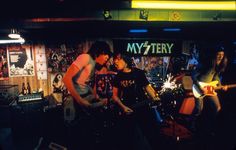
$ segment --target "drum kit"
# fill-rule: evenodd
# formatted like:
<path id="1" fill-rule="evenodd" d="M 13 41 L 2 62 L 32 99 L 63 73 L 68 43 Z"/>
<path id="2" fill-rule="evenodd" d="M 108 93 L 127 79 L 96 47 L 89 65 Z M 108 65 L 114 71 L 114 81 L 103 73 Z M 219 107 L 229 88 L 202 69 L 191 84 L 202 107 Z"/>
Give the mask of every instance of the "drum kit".
<path id="1" fill-rule="evenodd" d="M 162 134 L 172 138 L 177 141 L 184 139 L 187 139 L 192 137 L 192 133 L 191 133 L 187 124 L 182 120 L 187 120 L 187 119 L 192 117 L 193 113 L 193 110 L 195 106 L 195 102 L 194 97 L 191 90 L 192 86 L 191 85 L 192 81 L 190 76 L 185 76 L 182 78 L 182 82 L 178 85 L 175 84 L 175 81 L 170 79 L 171 77 L 164 82 L 161 90 L 160 91 L 160 95 L 162 104 L 165 111 L 163 126 L 161 129 Z M 167 86 L 164 85 L 169 85 Z"/>
<path id="2" fill-rule="evenodd" d="M 176 82 L 171 75 L 167 75 L 167 79 L 161 84 L 159 83 L 157 84 L 151 83 L 153 88 L 157 91 L 160 98 L 160 102 L 159 102 L 157 107 L 155 107 L 155 103 L 150 107 L 152 112 L 154 112 L 152 118 L 153 116 L 156 121 L 156 123 L 160 125 L 161 129 L 161 134 L 173 138 L 177 140 L 188 138 L 191 136 L 191 132 L 182 124 L 182 125 L 178 123 L 179 121 L 179 116 L 191 116 L 193 111 L 194 105 L 194 98 L 188 90 L 192 88 L 191 83 L 189 80 L 192 77 L 183 77 L 184 83 L 177 84 Z M 111 114 L 116 111 L 115 108 L 116 108 L 114 103 L 110 97 L 110 99 L 108 107 L 107 107 L 110 114 L 111 112 Z"/>

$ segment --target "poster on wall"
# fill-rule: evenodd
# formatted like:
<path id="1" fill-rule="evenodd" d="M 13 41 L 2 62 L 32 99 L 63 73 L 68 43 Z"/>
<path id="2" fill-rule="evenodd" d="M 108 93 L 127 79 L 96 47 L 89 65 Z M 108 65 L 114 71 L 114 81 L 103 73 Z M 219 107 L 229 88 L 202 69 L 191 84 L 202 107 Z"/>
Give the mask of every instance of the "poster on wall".
<path id="1" fill-rule="evenodd" d="M 8 61 L 9 75 L 10 77 L 27 76 L 33 76 L 35 75 L 34 66 L 33 52 L 31 47 L 29 46 L 25 47 L 8 47 L 7 51 L 8 57 Z"/>
<path id="2" fill-rule="evenodd" d="M 46 59 L 45 46 L 41 45 L 37 45 L 36 47 L 35 45 L 36 58 L 35 56 L 36 66 L 37 76 L 38 80 L 46 80 L 47 78 L 47 66 Z"/>
<path id="3" fill-rule="evenodd" d="M 63 73 L 54 73 L 56 74 L 51 74 L 51 78 L 52 92 L 55 93 L 64 93 L 62 92 L 66 89 L 65 88 L 64 84 L 62 80 L 64 75 Z"/>
<path id="4" fill-rule="evenodd" d="M 46 50 L 48 57 L 48 72 L 55 73 L 62 72 L 66 72 L 66 70 L 69 65 L 68 66 L 68 61 L 69 59 L 74 57 L 74 55 L 73 55 L 68 58 L 67 55 L 73 48 L 70 48 L 70 46 L 63 44 L 61 45 L 53 46 L 49 46 Z"/>
<path id="5" fill-rule="evenodd" d="M 8 75 L 8 70 L 7 55 L 7 51 L 5 47 L 4 48 L 0 47 L 0 80 L 4 80 L 8 79 L 9 73 Z"/>
<path id="6" fill-rule="evenodd" d="M 63 95 L 66 91 L 66 89 L 62 80 L 64 75 L 63 73 L 53 73 L 55 74 L 51 74 L 51 83 L 52 91 L 52 95 L 55 101 L 55 102 L 62 103 Z"/>
<path id="7" fill-rule="evenodd" d="M 134 66 L 140 69 L 145 71 L 146 72 L 146 76 L 149 82 L 153 85 L 157 87 L 161 85 L 166 77 L 168 68 L 169 67 L 170 57 L 167 56 L 163 57 L 145 56 L 135 56 L 137 57 L 132 57 Z"/>

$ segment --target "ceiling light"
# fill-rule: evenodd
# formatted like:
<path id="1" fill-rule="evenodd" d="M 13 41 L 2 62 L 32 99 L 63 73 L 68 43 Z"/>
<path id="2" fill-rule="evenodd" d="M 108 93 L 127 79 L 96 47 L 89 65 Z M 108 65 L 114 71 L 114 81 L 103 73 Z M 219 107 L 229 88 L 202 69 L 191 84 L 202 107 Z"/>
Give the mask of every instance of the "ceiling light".
<path id="1" fill-rule="evenodd" d="M 159 0 L 154 1 L 136 0 L 132 0 L 131 4 L 131 8 L 156 9 L 169 9 L 174 10 L 178 9 L 187 10 L 236 10 L 236 1 L 157 1 Z"/>
<path id="2" fill-rule="evenodd" d="M 21 38 L 21 37 L 19 33 L 16 29 L 11 29 L 11 33 L 7 35 L 9 36 L 8 37 L 13 39 L 17 39 Z"/>
<path id="3" fill-rule="evenodd" d="M 22 38 L 18 38 L 20 39 L 10 40 L 0 40 L 0 44 L 5 44 L 18 43 L 22 44 L 26 41 Z"/>

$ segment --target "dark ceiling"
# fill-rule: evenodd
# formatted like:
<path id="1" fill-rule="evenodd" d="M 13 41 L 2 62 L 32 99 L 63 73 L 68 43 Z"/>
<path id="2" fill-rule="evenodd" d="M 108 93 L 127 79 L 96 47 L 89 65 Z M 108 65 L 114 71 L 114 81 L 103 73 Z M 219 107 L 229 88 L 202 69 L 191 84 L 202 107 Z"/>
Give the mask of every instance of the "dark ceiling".
<path id="1" fill-rule="evenodd" d="M 48 40 L 75 40 L 79 38 L 101 37 L 116 38 L 163 38 L 186 39 L 193 40 L 191 39 L 235 40 L 236 38 L 236 21 L 223 22 L 219 21 L 215 22 L 180 22 L 158 21 L 148 22 L 150 21 L 123 21 L 87 19 L 81 19 L 87 14 L 97 10 L 110 9 L 128 9 L 130 6 L 130 2 L 126 0 L 127 1 L 109 0 L 111 1 L 103 0 L 92 1 L 90 0 L 85 1 L 63 0 L 42 0 L 38 1 L 30 0 L 32 1 L 24 0 L 20 1 L 8 0 L 1 7 L 5 9 L 0 9 L 0 36 L 1 38 L 5 36 L 9 33 L 11 28 L 15 28 L 19 29 L 23 37 L 27 40 L 37 40 L 41 41 Z M 66 18 L 69 20 L 59 21 L 32 21 L 32 18 Z M 128 29 L 135 29 L 138 28 L 148 29 L 148 33 L 130 34 Z M 165 32 L 161 30 L 167 27 L 181 28 L 181 32 Z"/>
<path id="2" fill-rule="evenodd" d="M 0 9 L 0 12 L 6 12 L 0 14 L 2 17 L 7 18 L 11 17 L 16 19 L 21 18 L 25 18 L 46 17 L 80 17 L 86 13 L 90 12 L 91 11 L 107 9 L 126 9 L 130 8 L 130 4 L 131 5 L 129 0 L 76 0 L 5 0 L 1 1 L 1 7 L 4 9 Z"/>
<path id="3" fill-rule="evenodd" d="M 136 38 L 134 37 L 143 38 L 141 37 L 150 38 L 166 38 L 189 39 L 220 39 L 218 40 L 227 39 L 236 39 L 236 22 L 193 22 L 195 23 L 189 22 L 146 22 L 112 21 L 83 21 L 79 22 L 62 22 L 44 23 L 38 28 L 38 23 L 29 25 L 25 25 L 23 24 L 21 29 L 22 33 L 26 39 L 33 39 L 37 40 L 50 39 L 61 39 L 59 40 L 74 39 L 84 37 L 88 38 L 91 37 L 101 37 L 116 38 L 125 37 Z M 146 29 L 149 31 L 146 33 L 129 33 L 129 29 L 137 29 L 135 28 Z M 164 32 L 162 28 L 170 28 L 179 28 L 182 30 L 179 32 Z"/>

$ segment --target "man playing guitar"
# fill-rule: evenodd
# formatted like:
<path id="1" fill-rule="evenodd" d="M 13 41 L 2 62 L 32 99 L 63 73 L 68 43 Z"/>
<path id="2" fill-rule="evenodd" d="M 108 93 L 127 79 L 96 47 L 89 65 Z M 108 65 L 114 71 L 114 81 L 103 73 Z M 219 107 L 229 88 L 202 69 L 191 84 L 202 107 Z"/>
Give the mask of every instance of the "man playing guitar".
<path id="1" fill-rule="evenodd" d="M 97 110 L 107 104 L 107 100 L 102 99 L 97 97 L 94 93 L 94 75 L 95 71 L 101 69 L 103 65 L 105 65 L 109 58 L 111 54 L 110 47 L 107 42 L 101 41 L 95 41 L 92 45 L 88 52 L 89 53 L 80 54 L 67 70 L 66 74 L 64 76 L 63 81 L 68 91 L 69 91 L 73 98 L 76 112 L 76 116 L 81 117 L 81 115 L 86 116 L 87 119 L 83 119 L 83 121 L 79 122 L 76 129 L 80 131 L 73 131 L 76 135 L 77 139 L 72 139 L 76 146 L 72 149 L 93 149 L 97 147 L 96 142 L 95 131 L 102 120 L 100 117 L 101 116 Z M 78 143 L 79 147 L 76 147 Z M 79 120 L 81 119 L 76 119 Z"/>
<path id="2" fill-rule="evenodd" d="M 197 115 L 201 114 L 202 115 L 198 118 L 201 118 L 199 129 L 205 134 L 211 135 L 214 131 L 214 127 L 216 123 L 216 117 L 218 113 L 221 109 L 221 106 L 219 98 L 215 90 L 219 85 L 222 89 L 226 91 L 228 88 L 228 86 L 221 86 L 221 80 L 220 78 L 226 67 L 227 63 L 227 58 L 225 54 L 224 49 L 223 47 L 218 47 L 217 46 L 216 51 L 209 53 L 213 55 L 211 55 L 201 60 L 206 60 L 203 62 L 201 62 L 201 66 L 197 68 L 196 72 L 193 76 L 193 92 L 196 98 L 196 104 L 195 106 Z"/>
<path id="3" fill-rule="evenodd" d="M 114 62 L 116 69 L 117 67 L 118 73 L 114 79 L 113 92 L 113 99 L 116 104 L 120 107 L 124 114 L 120 118 L 119 128 L 120 127 L 119 133 L 121 137 L 119 140 L 123 145 L 120 149 L 128 149 L 132 150 L 137 149 L 141 147 L 147 150 L 150 148 L 150 144 L 153 149 L 157 149 L 156 145 L 157 141 L 158 131 L 155 131 L 157 123 L 152 120 L 151 116 L 151 112 L 147 105 L 142 107 L 142 106 L 136 109 L 133 106 L 144 101 L 148 101 L 147 97 L 145 94 L 146 91 L 153 101 L 158 101 L 159 97 L 158 95 L 149 83 L 145 75 L 144 71 L 137 68 L 133 67 L 132 60 L 130 57 L 120 54 L 116 54 L 114 58 Z M 147 137 L 148 143 L 145 141 L 143 137 Z"/>

